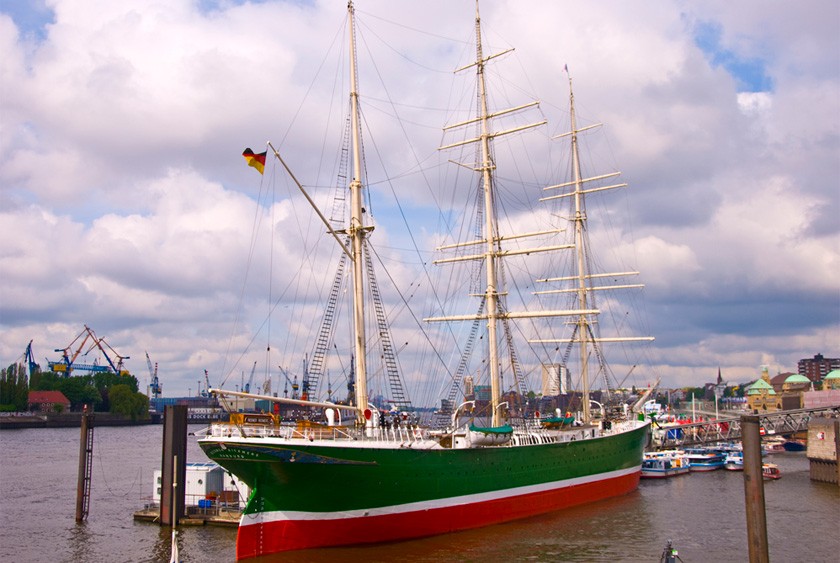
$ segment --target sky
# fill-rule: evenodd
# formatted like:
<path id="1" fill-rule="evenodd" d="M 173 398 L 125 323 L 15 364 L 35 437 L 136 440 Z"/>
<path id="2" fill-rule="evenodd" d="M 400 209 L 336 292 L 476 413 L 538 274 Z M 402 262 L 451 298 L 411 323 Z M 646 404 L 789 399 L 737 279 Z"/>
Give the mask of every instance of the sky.
<path id="1" fill-rule="evenodd" d="M 271 162 L 262 177 L 239 156 L 246 146 L 260 152 L 270 138 L 317 201 L 327 204 L 326 187 L 336 183 L 336 159 L 329 154 L 343 132 L 346 77 L 336 70 L 345 51 L 345 1 L 298 2 L 45 0 L 2 3 L 0 18 L 0 356 L 3 367 L 19 360 L 30 340 L 38 363 L 55 360 L 87 325 L 116 350 L 144 386 L 149 381 L 145 353 L 158 365 L 165 396 L 195 394 L 207 368 L 213 384 L 240 385 L 260 356 L 239 350 L 272 347 L 297 364 L 318 316 L 313 299 L 328 290 L 332 275 L 306 251 L 324 230 L 283 171 Z M 797 370 L 797 361 L 818 354 L 840 358 L 840 10 L 836 2 L 563 2 L 513 0 L 483 2 L 481 12 L 488 52 L 516 48 L 500 62 L 526 78 L 501 84 L 513 104 L 537 95 L 554 134 L 568 109 L 568 69 L 574 81 L 577 110 L 584 123 L 604 122 L 601 150 L 630 186 L 619 201 L 628 214 L 635 266 L 643 274 L 646 330 L 657 339 L 646 356 L 654 368 L 641 374 L 667 387 L 700 386 L 721 374 L 731 383 L 756 379 L 763 364 L 772 374 Z M 394 315 L 403 310 L 395 290 L 410 293 L 420 275 L 405 248 L 446 240 L 441 218 L 460 209 L 429 186 L 454 174 L 441 172 L 441 127 L 453 118 L 453 71 L 473 54 L 474 3 L 465 1 L 357 1 L 364 126 L 379 134 L 364 150 L 385 164 L 368 170 L 382 260 L 395 264 L 395 277 L 379 280 Z M 398 323 L 395 339 L 409 349 L 400 359 L 404 367 L 412 361 L 411 323 Z M 405 220 L 421 226 L 418 240 L 398 234 Z M 402 207 L 375 197 L 399 190 Z M 286 316 L 266 322 L 266 303 Z M 275 232 L 270 248 L 252 233 Z M 540 167 L 534 152 L 527 166 Z"/>

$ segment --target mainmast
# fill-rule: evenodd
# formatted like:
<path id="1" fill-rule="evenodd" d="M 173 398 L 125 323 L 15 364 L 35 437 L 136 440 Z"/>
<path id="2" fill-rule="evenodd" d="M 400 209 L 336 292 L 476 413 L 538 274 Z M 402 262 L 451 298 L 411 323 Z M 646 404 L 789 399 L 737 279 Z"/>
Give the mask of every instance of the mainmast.
<path id="1" fill-rule="evenodd" d="M 582 186 L 575 111 L 571 77 L 569 73 L 571 138 L 574 192 L 574 226 L 577 269 L 577 284 L 578 308 L 582 310 L 587 309 L 587 284 L 584 239 L 584 224 L 585 220 L 583 205 Z M 579 338 L 581 373 L 583 422 L 587 423 L 591 420 L 590 403 L 590 385 L 588 363 L 588 350 L 589 322 L 586 314 L 580 314 L 577 319 L 577 331 Z"/>
<path id="2" fill-rule="evenodd" d="M 513 50 L 509 49 L 486 57 L 483 52 L 479 8 L 476 0 L 476 61 L 454 71 L 459 72 L 476 66 L 479 100 L 479 107 L 476 117 L 444 127 L 445 131 L 478 124 L 480 131 L 478 136 L 439 147 L 444 150 L 475 143 L 480 145 L 480 162 L 476 165 L 462 165 L 481 173 L 481 186 L 484 204 L 483 208 L 484 230 L 482 239 L 442 246 L 437 250 L 451 250 L 469 247 L 484 249 L 476 253 L 435 260 L 435 264 L 480 260 L 484 262 L 486 271 L 483 312 L 426 318 L 427 322 L 486 320 L 488 331 L 488 356 L 491 394 L 492 426 L 500 426 L 503 413 L 500 408 L 502 391 L 499 334 L 500 320 L 576 315 L 581 311 L 502 311 L 499 282 L 500 262 L 504 257 L 554 251 L 571 247 L 573 245 L 560 245 L 514 249 L 502 249 L 502 241 L 545 235 L 555 235 L 559 233 L 556 229 L 503 236 L 499 233 L 493 177 L 495 167 L 490 148 L 490 141 L 495 138 L 523 131 L 546 124 L 546 119 L 493 132 L 490 123 L 496 118 L 507 116 L 539 105 L 537 100 L 516 107 L 490 112 L 488 106 L 485 72 L 486 63 Z"/>
<path id="3" fill-rule="evenodd" d="M 499 410 L 501 399 L 501 385 L 497 330 L 498 322 L 498 283 L 497 270 L 498 230 L 496 219 L 492 174 L 493 166 L 490 153 L 490 133 L 484 70 L 485 64 L 482 47 L 479 9 L 476 1 L 476 61 L 480 104 L 479 115 L 481 130 L 480 138 L 481 156 L 480 170 L 482 174 L 482 185 L 484 198 L 486 287 L 485 293 L 488 333 L 488 357 L 490 373 L 492 420 L 492 426 L 499 426 L 501 417 Z"/>
<path id="4" fill-rule="evenodd" d="M 366 233 L 371 228 L 364 225 L 362 208 L 363 194 L 361 176 L 360 132 L 355 40 L 354 8 L 352 0 L 348 4 L 348 19 L 350 43 L 350 71 L 351 89 L 350 94 L 352 139 L 353 177 L 349 186 L 351 197 L 351 215 L 347 233 L 350 237 L 353 267 L 353 299 L 355 348 L 355 369 L 356 373 L 355 396 L 359 420 L 364 421 L 363 411 L 368 407 L 367 393 L 366 346 L 364 303 L 363 256 L 363 244 Z"/>

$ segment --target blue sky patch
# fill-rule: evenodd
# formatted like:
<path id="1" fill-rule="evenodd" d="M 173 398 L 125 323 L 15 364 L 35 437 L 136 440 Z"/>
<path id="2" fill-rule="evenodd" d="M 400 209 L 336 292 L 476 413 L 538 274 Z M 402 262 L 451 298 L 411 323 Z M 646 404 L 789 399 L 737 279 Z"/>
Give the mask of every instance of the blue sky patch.
<path id="1" fill-rule="evenodd" d="M 55 22 L 54 13 L 51 9 L 47 7 L 44 0 L 29 0 L 24 2 L 4 2 L 0 3 L 0 12 L 5 14 L 12 18 L 24 38 L 33 38 L 39 41 L 43 40 L 46 36 L 46 26 Z"/>
<path id="2" fill-rule="evenodd" d="M 697 24 L 694 33 L 694 42 L 707 56 L 713 66 L 717 67 L 721 66 L 736 79 L 739 92 L 763 92 L 772 91 L 774 86 L 772 79 L 766 72 L 766 65 L 764 60 L 754 58 L 750 59 L 743 58 L 731 50 L 724 48 L 721 44 L 722 29 L 719 24 L 708 22 Z"/>

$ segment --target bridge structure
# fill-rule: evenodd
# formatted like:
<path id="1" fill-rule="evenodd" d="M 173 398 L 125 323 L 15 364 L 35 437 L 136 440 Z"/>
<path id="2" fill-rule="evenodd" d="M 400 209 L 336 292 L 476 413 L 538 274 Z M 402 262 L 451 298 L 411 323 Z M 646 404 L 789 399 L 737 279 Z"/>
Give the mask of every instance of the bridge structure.
<path id="1" fill-rule="evenodd" d="M 741 441 L 741 417 L 727 417 L 708 421 L 684 424 L 665 424 L 653 423 L 651 441 L 649 449 L 654 450 L 670 449 L 705 445 L 723 442 Z M 760 420 L 760 429 L 764 435 L 788 436 L 795 433 L 807 431 L 809 421 L 815 416 L 831 416 L 840 417 L 840 404 L 831 406 L 770 412 L 757 415 Z"/>

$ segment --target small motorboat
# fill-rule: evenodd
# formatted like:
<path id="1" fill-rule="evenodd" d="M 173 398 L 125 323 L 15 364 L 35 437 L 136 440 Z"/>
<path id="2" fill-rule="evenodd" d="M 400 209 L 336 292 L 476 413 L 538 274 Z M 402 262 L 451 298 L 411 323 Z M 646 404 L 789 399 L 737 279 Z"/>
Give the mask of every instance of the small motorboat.
<path id="1" fill-rule="evenodd" d="M 687 458 L 680 452 L 656 452 L 654 453 L 646 453 L 642 464 L 641 475 L 642 478 L 665 478 L 688 473 L 690 469 L 690 464 Z"/>
<path id="2" fill-rule="evenodd" d="M 743 471 L 744 466 L 743 453 L 742 451 L 733 451 L 728 453 L 725 459 L 724 464 L 724 469 L 732 471 Z"/>
<path id="3" fill-rule="evenodd" d="M 765 479 L 771 480 L 775 480 L 780 479 L 782 475 L 780 470 L 776 464 L 764 463 L 762 466 L 762 474 Z"/>

